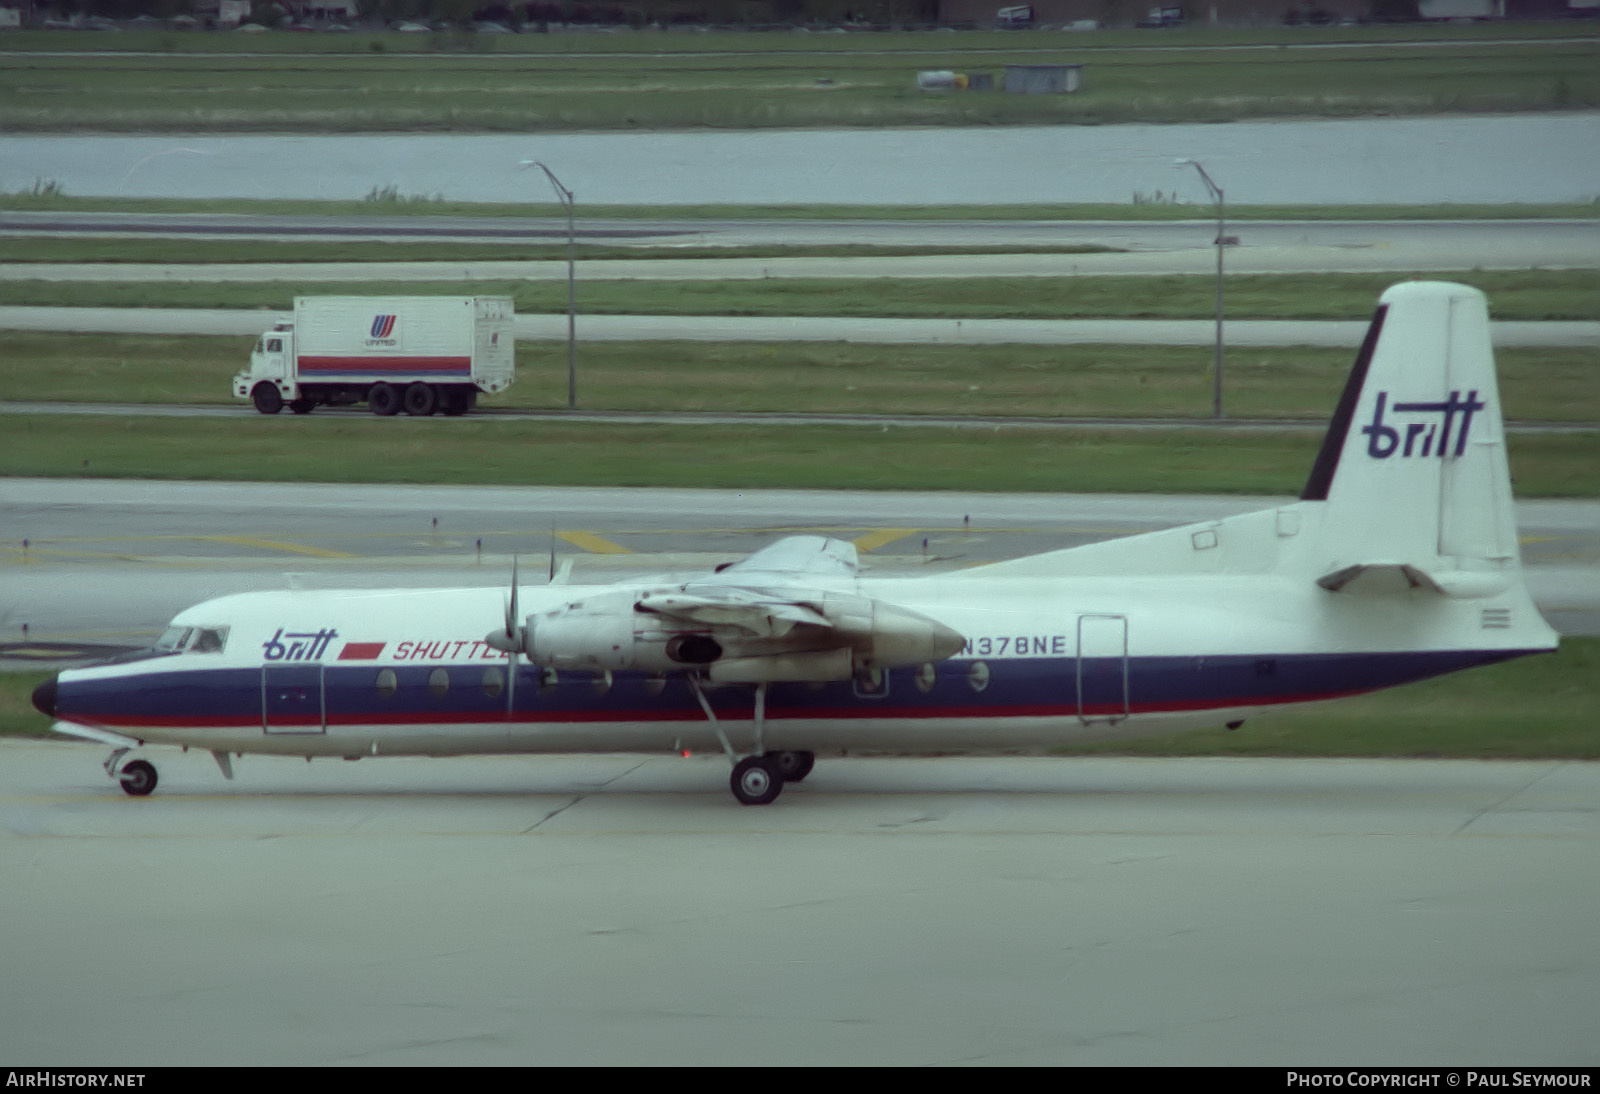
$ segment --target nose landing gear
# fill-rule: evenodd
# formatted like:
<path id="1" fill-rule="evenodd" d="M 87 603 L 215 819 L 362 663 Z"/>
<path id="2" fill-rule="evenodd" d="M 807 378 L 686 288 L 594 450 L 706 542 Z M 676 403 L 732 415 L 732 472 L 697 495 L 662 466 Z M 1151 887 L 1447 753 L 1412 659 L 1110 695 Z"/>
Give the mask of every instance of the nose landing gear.
<path id="1" fill-rule="evenodd" d="M 131 796 L 147 796 L 153 792 L 159 782 L 156 768 L 146 760 L 134 760 L 121 765 L 123 758 L 137 742 L 130 741 L 128 747 L 118 747 L 108 757 L 103 765 L 107 775 L 117 778 L 124 791 Z"/>
<path id="2" fill-rule="evenodd" d="M 134 760 L 125 765 L 120 772 L 119 779 L 120 785 L 127 794 L 134 796 L 148 796 L 156 788 L 158 777 L 155 767 L 145 760 Z"/>

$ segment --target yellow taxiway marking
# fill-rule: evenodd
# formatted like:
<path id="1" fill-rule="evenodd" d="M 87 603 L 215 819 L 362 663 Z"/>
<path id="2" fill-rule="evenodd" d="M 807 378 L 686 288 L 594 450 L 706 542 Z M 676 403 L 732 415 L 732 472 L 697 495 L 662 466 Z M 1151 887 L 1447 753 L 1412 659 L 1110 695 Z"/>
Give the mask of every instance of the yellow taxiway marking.
<path id="1" fill-rule="evenodd" d="M 879 528 L 871 531 L 857 538 L 852 541 L 858 551 L 869 552 L 910 535 L 914 534 L 919 530 L 912 528 Z"/>
<path id="2" fill-rule="evenodd" d="M 243 536 L 200 536 L 195 538 L 207 541 L 233 544 L 325 558 L 350 558 L 355 556 L 349 553 L 323 548 L 274 540 Z"/>
<path id="3" fill-rule="evenodd" d="M 555 535 L 566 542 L 588 552 L 598 554 L 624 554 L 633 552 L 629 549 L 603 537 L 584 531 L 557 531 Z"/>

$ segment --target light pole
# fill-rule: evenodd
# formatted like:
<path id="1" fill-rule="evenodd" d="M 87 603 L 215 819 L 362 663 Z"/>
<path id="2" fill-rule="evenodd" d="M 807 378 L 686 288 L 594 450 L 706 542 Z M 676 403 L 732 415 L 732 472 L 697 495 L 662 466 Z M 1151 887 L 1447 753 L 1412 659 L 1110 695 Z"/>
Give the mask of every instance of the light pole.
<path id="1" fill-rule="evenodd" d="M 565 206 L 568 220 L 568 246 L 567 250 L 568 270 L 568 360 L 569 372 L 568 409 L 576 409 L 575 330 L 575 243 L 573 193 L 563 185 L 544 163 L 532 160 L 525 160 L 520 162 L 523 168 L 536 167 L 542 170 L 556 191 L 561 202 Z"/>
<path id="2" fill-rule="evenodd" d="M 1217 252 L 1214 384 L 1214 397 L 1213 418 L 1223 419 L 1223 388 L 1224 248 L 1232 241 L 1225 233 L 1225 207 L 1223 190 L 1214 182 L 1201 164 L 1193 159 L 1181 159 L 1176 161 L 1176 166 L 1193 166 L 1198 172 L 1214 198 L 1217 209 L 1217 233 L 1215 241 Z"/>

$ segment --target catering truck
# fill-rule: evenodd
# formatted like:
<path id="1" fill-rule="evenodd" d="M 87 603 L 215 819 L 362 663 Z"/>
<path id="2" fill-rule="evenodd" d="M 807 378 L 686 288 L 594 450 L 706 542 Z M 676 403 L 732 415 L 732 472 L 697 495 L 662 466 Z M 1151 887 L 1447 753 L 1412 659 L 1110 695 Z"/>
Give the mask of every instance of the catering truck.
<path id="1" fill-rule="evenodd" d="M 509 297 L 299 297 L 294 300 L 293 320 L 278 322 L 258 339 L 248 368 L 232 379 L 235 397 L 250 400 L 262 414 L 277 414 L 285 404 L 296 414 L 308 413 L 317 406 L 365 403 L 376 416 L 391 416 L 403 409 L 408 415 L 463 414 L 475 407 L 478 393 L 501 393 L 514 379 L 514 305 Z"/>

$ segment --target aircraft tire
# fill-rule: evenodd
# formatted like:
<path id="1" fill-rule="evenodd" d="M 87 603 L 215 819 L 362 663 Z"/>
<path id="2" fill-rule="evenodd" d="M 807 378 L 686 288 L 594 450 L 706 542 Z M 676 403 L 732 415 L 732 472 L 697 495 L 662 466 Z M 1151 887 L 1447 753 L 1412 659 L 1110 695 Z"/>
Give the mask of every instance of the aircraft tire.
<path id="1" fill-rule="evenodd" d="M 279 413 L 283 405 L 283 400 L 281 394 L 275 385 L 267 382 L 262 382 L 255 385 L 251 393 L 253 404 L 260 414 L 272 415 Z"/>
<path id="2" fill-rule="evenodd" d="M 733 794 L 742 805 L 765 805 L 775 800 L 781 792 L 784 781 L 778 770 L 777 764 L 766 756 L 752 756 L 741 760 L 734 768 L 730 782 Z"/>
<path id="3" fill-rule="evenodd" d="M 785 782 L 798 782 L 804 779 L 813 769 L 815 761 L 815 753 L 808 751 L 779 751 L 768 753 L 767 757 L 775 763 Z"/>
<path id="4" fill-rule="evenodd" d="M 400 393 L 390 384 L 381 382 L 372 386 L 367 397 L 368 407 L 375 416 L 394 416 L 400 408 Z"/>
<path id="5" fill-rule="evenodd" d="M 123 791 L 132 796 L 147 796 L 153 792 L 158 782 L 157 772 L 153 765 L 143 760 L 135 760 L 124 765 L 119 774 L 119 781 Z"/>

